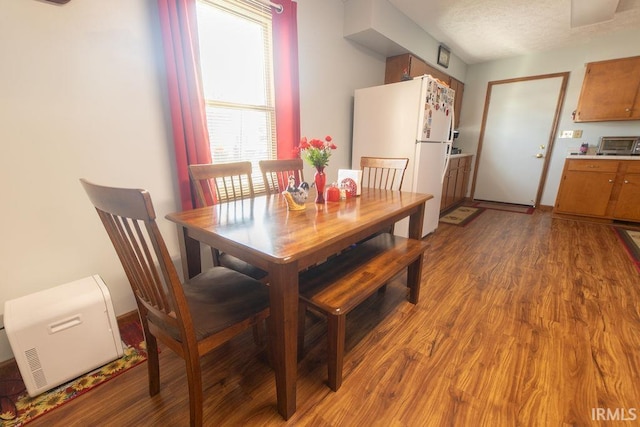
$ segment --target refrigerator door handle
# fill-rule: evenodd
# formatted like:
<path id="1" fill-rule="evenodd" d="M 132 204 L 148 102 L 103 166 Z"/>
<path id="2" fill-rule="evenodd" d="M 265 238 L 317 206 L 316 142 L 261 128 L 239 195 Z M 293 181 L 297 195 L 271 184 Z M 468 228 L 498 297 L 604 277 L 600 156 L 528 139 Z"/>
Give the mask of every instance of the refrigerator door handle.
<path id="1" fill-rule="evenodd" d="M 449 138 L 446 142 L 446 150 L 445 163 L 441 178 L 441 183 L 444 184 L 444 178 L 447 172 L 449 165 L 452 147 L 454 136 L 455 110 L 452 105 L 451 112 Z"/>
<path id="2" fill-rule="evenodd" d="M 454 140 L 454 136 L 455 116 L 455 110 L 452 105 L 451 112 L 451 120 L 450 125 L 449 138 L 447 142 L 452 144 Z"/>
<path id="3" fill-rule="evenodd" d="M 444 168 L 441 177 L 441 184 L 445 183 L 444 182 L 444 178 L 447 172 L 449 166 L 450 158 L 451 154 L 452 144 L 451 142 L 446 142 L 446 151 Z"/>

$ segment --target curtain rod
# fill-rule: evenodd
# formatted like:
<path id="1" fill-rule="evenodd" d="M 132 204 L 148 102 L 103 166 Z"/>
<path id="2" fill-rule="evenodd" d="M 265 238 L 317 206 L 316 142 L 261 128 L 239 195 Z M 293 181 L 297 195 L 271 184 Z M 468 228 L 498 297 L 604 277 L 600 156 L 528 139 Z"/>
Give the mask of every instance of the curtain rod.
<path id="1" fill-rule="evenodd" d="M 277 4 L 272 2 L 268 0 L 255 0 L 258 2 L 265 5 L 272 7 L 276 10 L 277 13 L 282 13 L 284 8 L 283 7 L 281 4 Z"/>

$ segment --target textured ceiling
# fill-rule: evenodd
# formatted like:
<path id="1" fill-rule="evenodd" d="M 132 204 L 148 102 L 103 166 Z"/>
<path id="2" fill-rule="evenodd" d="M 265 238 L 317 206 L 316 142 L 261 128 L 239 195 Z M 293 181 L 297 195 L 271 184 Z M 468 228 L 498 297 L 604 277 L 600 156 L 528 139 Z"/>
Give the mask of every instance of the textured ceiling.
<path id="1" fill-rule="evenodd" d="M 414 21 L 438 41 L 449 47 L 454 54 L 468 64 L 480 63 L 491 60 L 580 44 L 602 34 L 633 28 L 640 28 L 640 0 L 619 0 L 614 18 L 607 21 L 575 28 L 571 28 L 571 0 L 392 0 L 388 1 Z M 592 2 L 601 2 L 605 0 L 574 0 L 579 6 Z"/>

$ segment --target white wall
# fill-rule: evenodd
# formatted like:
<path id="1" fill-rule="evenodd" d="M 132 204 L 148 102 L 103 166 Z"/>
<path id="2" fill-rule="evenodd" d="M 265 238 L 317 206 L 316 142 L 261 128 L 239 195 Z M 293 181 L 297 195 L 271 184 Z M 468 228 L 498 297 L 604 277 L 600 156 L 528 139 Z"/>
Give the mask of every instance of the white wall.
<path id="1" fill-rule="evenodd" d="M 135 302 L 113 249 L 95 211 L 84 193 L 78 180 L 82 177 L 110 185 L 144 187 L 151 192 L 160 218 L 178 206 L 175 194 L 169 123 L 165 116 L 165 85 L 158 59 L 157 18 L 153 0 L 73 1 L 63 6 L 37 1 L 9 0 L 0 2 L 0 50 L 3 64 L 0 68 L 0 140 L 3 148 L 0 160 L 0 180 L 2 184 L 2 243 L 0 247 L 0 310 L 4 301 L 94 274 L 100 274 L 110 289 L 117 314 L 135 310 Z M 177 249 L 175 228 L 161 219 L 161 226 L 171 246 Z M 0 343 L 0 355 L 9 355 L 7 342 Z"/>
<path id="2" fill-rule="evenodd" d="M 469 66 L 466 77 L 460 128 L 460 135 L 455 145 L 462 148 L 464 152 L 476 153 L 477 149 L 487 87 L 488 82 L 512 78 L 562 72 L 570 72 L 568 86 L 559 124 L 559 131 L 579 129 L 583 130 L 582 139 L 556 139 L 550 161 L 550 165 L 541 205 L 554 206 L 566 154 L 571 147 L 576 147 L 583 143 L 597 145 L 599 136 L 608 135 L 640 135 L 640 121 L 612 122 L 574 123 L 571 114 L 576 109 L 584 75 L 586 63 L 610 59 L 640 55 L 640 29 L 635 29 L 589 40 L 577 47 L 546 51 L 542 53 L 483 63 Z"/>
<path id="3" fill-rule="evenodd" d="M 387 0 L 345 0 L 345 17 L 344 36 L 360 43 L 386 56 L 393 56 L 408 52 L 413 53 L 434 67 L 461 81 L 465 81 L 467 65 L 455 55 L 455 51 L 451 53 L 449 67 L 445 69 L 437 63 L 438 50 L 440 43 L 408 17 L 402 13 Z"/>
<path id="4" fill-rule="evenodd" d="M 338 148 L 333 153 L 326 171 L 328 183 L 336 181 L 338 168 L 351 168 L 352 117 L 354 89 L 383 84 L 386 58 L 366 48 L 343 37 L 344 6 L 341 0 L 298 0 L 299 58 L 301 110 L 301 135 L 311 138 L 322 138 L 330 134 Z M 314 169 L 307 165 L 305 169 L 305 179 L 311 183 Z"/>
<path id="5" fill-rule="evenodd" d="M 135 303 L 124 274 L 101 223 L 78 182 L 81 177 L 110 185 L 147 188 L 152 195 L 160 226 L 172 254 L 179 254 L 175 228 L 163 216 L 179 208 L 162 58 L 155 0 L 90 0 L 74 1 L 62 6 L 35 0 L 5 0 L 0 3 L 0 51 L 3 57 L 0 72 L 0 120 L 2 203 L 0 258 L 0 313 L 5 301 L 94 274 L 100 274 L 110 289 L 117 315 L 135 310 Z M 335 179 L 338 168 L 350 166 L 351 114 L 353 89 L 383 83 L 385 59 L 342 38 L 343 5 L 340 0 L 299 0 L 301 115 L 302 135 L 323 137 L 330 133 L 338 146 L 328 170 L 329 179 Z M 0 361 L 13 357 L 3 332 L 0 336 Z"/>

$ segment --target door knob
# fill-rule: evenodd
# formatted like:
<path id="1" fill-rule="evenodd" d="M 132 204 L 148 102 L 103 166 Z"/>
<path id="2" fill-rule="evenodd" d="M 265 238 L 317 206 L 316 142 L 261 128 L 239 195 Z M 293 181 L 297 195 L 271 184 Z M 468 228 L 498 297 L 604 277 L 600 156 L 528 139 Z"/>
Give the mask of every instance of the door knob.
<path id="1" fill-rule="evenodd" d="M 542 153 L 537 153 L 535 157 L 538 158 L 542 158 L 544 157 Z"/>
<path id="2" fill-rule="evenodd" d="M 545 145 L 541 145 L 538 147 L 542 150 L 545 149 Z"/>

